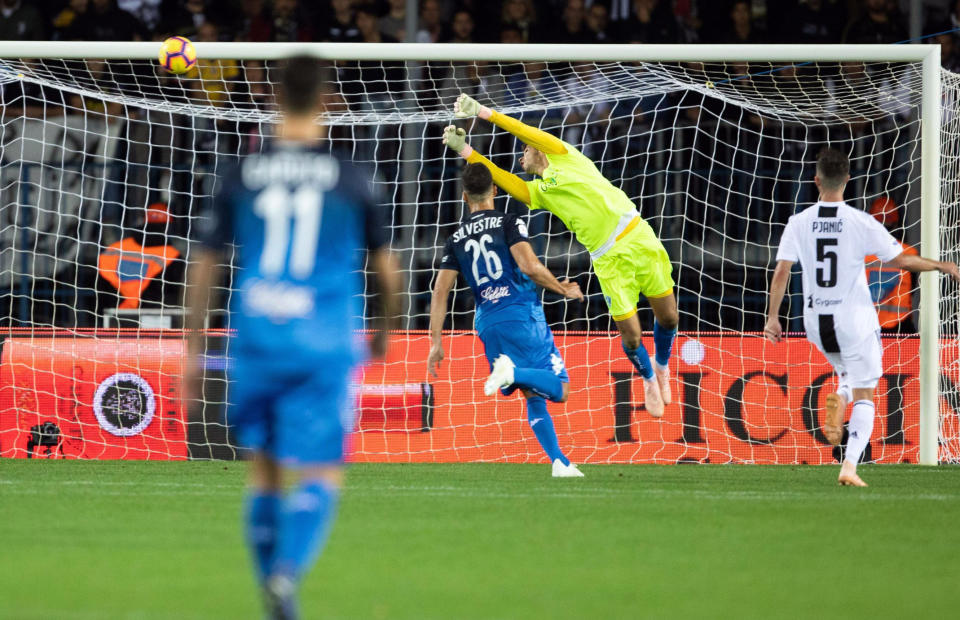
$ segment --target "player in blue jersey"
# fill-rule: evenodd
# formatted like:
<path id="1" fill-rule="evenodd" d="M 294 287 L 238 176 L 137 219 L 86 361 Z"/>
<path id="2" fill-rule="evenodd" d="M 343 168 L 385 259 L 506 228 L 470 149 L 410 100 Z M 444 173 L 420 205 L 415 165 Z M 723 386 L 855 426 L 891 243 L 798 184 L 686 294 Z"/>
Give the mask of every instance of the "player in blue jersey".
<path id="1" fill-rule="evenodd" d="M 327 129 L 315 121 L 322 110 L 322 69 L 317 59 L 296 56 L 288 60 L 279 79 L 279 100 L 282 117 L 277 137 L 265 145 L 263 151 L 221 168 L 211 216 L 200 231 L 202 247 L 191 272 L 189 361 L 203 354 L 201 331 L 217 264 L 230 244 L 235 244 L 231 323 L 237 334 L 230 345 L 233 359 L 230 417 L 240 443 L 253 452 L 245 514 L 247 535 L 270 618 L 297 618 L 296 594 L 300 580 L 320 552 L 331 524 L 342 480 L 343 442 L 353 423 L 350 375 L 361 356 L 355 333 L 361 328 L 364 248 L 369 251 L 369 264 L 377 274 L 384 316 L 370 346 L 375 357 L 385 353 L 388 324 L 396 312 L 399 277 L 390 252 L 383 208 L 377 205 L 371 190 L 371 175 L 334 156 L 324 144 Z"/>
<path id="2" fill-rule="evenodd" d="M 558 280 L 538 259 L 532 249 L 524 222 L 515 216 L 495 210 L 493 201 L 496 191 L 491 174 L 483 164 L 475 163 L 466 165 L 462 174 L 463 198 L 470 208 L 469 216 L 446 242 L 433 290 L 430 325 L 432 345 L 428 360 L 428 369 L 436 377 L 436 368 L 444 357 L 441 335 L 449 294 L 461 272 L 472 290 L 477 304 L 475 325 L 492 371 L 485 383 L 485 393 L 491 397 L 499 388 L 506 396 L 521 388 L 527 400 L 528 422 L 552 464 L 552 476 L 557 477 L 582 477 L 582 473 L 560 450 L 552 419 L 547 411 L 545 398 L 555 402 L 565 402 L 569 393 L 569 377 L 544 315 L 535 283 L 566 298 L 583 300 L 578 283 Z"/>

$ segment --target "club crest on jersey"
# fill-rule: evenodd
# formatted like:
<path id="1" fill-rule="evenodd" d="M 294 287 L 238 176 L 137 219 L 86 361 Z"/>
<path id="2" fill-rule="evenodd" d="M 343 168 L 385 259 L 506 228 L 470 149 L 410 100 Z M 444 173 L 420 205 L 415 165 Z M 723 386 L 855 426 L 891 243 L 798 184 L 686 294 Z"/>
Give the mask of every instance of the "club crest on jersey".
<path id="1" fill-rule="evenodd" d="M 509 286 L 489 286 L 481 290 L 480 294 L 481 298 L 496 304 L 500 299 L 510 296 Z"/>
<path id="2" fill-rule="evenodd" d="M 549 189 L 558 185 L 558 181 L 559 171 L 552 171 L 551 177 L 541 179 L 539 186 L 541 191 L 548 191 Z"/>

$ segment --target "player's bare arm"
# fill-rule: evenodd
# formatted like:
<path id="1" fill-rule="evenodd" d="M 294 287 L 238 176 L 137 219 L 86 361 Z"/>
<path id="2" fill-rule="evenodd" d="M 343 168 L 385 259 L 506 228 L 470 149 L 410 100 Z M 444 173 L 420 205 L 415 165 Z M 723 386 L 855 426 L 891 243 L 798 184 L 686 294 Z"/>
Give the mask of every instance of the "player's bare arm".
<path id="1" fill-rule="evenodd" d="M 187 336 L 186 356 L 183 368 L 183 399 L 188 403 L 200 397 L 200 383 L 203 376 L 199 359 L 206 347 L 203 330 L 205 317 L 211 302 L 213 285 L 217 276 L 218 253 L 210 250 L 198 249 L 193 256 L 193 261 L 188 272 L 185 304 L 187 309 L 184 324 Z"/>
<path id="2" fill-rule="evenodd" d="M 777 262 L 770 285 L 769 304 L 766 324 L 764 330 L 764 336 L 773 343 L 779 342 L 782 338 L 782 328 L 779 315 L 782 302 L 790 276 L 790 271 L 794 262 L 781 260 Z"/>
<path id="3" fill-rule="evenodd" d="M 449 294 L 456 282 L 458 272 L 451 269 L 439 269 L 437 274 L 432 294 L 430 317 L 430 331 L 432 344 L 428 359 L 428 371 L 437 378 L 437 368 L 445 356 L 442 344 L 442 328 L 447 311 Z"/>
<path id="4" fill-rule="evenodd" d="M 389 249 L 383 247 L 373 252 L 371 256 L 371 266 L 375 274 L 379 289 L 383 315 L 380 320 L 370 346 L 372 355 L 377 358 L 382 358 L 386 352 L 389 331 L 396 328 L 400 311 L 399 294 L 402 284 L 402 280 L 395 257 Z"/>
<path id="5" fill-rule="evenodd" d="M 956 282 L 960 282 L 960 271 L 955 263 L 946 261 L 937 261 L 918 256 L 909 255 L 905 253 L 902 253 L 886 264 L 896 268 L 915 273 L 934 271 L 938 271 L 950 277 Z"/>
<path id="6" fill-rule="evenodd" d="M 466 159 L 470 163 L 482 163 L 491 173 L 495 184 L 514 198 L 528 205 L 531 201 L 529 190 L 523 180 L 517 176 L 497 166 L 466 143 L 466 133 L 463 129 L 450 125 L 445 128 L 443 134 L 443 143 Z"/>
<path id="7" fill-rule="evenodd" d="M 583 301 L 583 295 L 578 283 L 565 280 L 560 282 L 552 273 L 537 257 L 529 243 L 520 241 L 509 248 L 521 271 L 539 286 L 570 299 Z"/>

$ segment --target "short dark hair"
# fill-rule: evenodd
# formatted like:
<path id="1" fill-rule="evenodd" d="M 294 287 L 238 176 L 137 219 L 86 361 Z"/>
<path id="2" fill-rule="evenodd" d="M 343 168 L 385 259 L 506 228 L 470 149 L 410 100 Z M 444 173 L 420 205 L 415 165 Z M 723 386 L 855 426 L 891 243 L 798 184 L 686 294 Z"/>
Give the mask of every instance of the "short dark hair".
<path id="1" fill-rule="evenodd" d="M 315 57 L 307 55 L 296 55 L 287 59 L 281 69 L 278 87 L 281 108 L 287 112 L 295 114 L 307 114 L 315 110 L 319 103 L 321 94 L 325 87 L 326 75 L 324 62 Z"/>
<path id="2" fill-rule="evenodd" d="M 838 189 L 844 185 L 850 170 L 850 163 L 847 155 L 835 148 L 829 147 L 825 147 L 819 152 L 817 160 L 816 172 L 820 179 L 821 185 L 829 189 Z"/>
<path id="3" fill-rule="evenodd" d="M 463 170 L 461 177 L 463 190 L 471 200 L 479 200 L 484 198 L 492 191 L 493 181 L 491 173 L 483 163 L 472 163 L 466 165 Z"/>

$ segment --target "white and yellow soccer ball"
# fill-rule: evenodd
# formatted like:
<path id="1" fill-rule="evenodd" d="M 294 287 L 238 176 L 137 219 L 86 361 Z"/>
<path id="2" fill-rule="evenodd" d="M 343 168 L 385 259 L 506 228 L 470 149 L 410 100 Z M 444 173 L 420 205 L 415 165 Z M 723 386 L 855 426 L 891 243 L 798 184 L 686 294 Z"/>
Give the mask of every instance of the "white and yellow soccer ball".
<path id="1" fill-rule="evenodd" d="M 190 40 L 184 37 L 178 36 L 167 38 L 162 44 L 158 56 L 158 60 L 161 66 L 167 71 L 174 74 L 181 75 L 191 70 L 197 64 L 197 54 L 194 46 Z"/>

